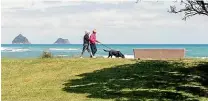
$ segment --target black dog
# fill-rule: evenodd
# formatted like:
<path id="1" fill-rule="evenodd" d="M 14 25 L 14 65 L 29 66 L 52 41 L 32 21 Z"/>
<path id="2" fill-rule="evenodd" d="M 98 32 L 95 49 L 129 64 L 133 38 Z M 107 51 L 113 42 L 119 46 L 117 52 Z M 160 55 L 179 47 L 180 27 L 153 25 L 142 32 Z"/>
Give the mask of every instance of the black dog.
<path id="1" fill-rule="evenodd" d="M 108 50 L 103 49 L 105 52 L 109 52 L 108 58 L 111 57 L 111 59 L 113 55 L 114 56 L 117 58 L 120 57 L 125 58 L 125 57 L 120 51 L 112 50 Z"/>

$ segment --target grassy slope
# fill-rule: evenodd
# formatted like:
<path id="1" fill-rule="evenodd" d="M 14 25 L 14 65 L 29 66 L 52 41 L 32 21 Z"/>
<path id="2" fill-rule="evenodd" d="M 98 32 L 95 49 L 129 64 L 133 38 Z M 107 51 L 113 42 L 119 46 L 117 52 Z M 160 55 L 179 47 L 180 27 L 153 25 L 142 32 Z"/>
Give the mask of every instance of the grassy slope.
<path id="1" fill-rule="evenodd" d="M 43 101 L 41 100 L 55 101 L 53 100 L 60 101 L 67 101 L 74 100 L 72 101 L 78 100 L 76 101 L 84 100 L 88 99 L 86 94 L 84 94 L 80 95 L 71 93 L 67 93 L 64 91 L 62 91 L 63 85 L 67 80 L 77 78 L 79 77 L 75 76 L 82 73 L 91 72 L 100 69 L 104 68 L 108 68 L 114 65 L 117 65 L 127 63 L 132 63 L 131 61 L 125 60 L 115 60 L 117 61 L 98 59 L 94 60 L 84 59 L 78 60 L 80 59 L 43 59 L 45 60 L 39 59 L 21 60 L 3 59 L 2 62 L 2 100 L 8 100 L 12 101 L 17 100 Z"/>
<path id="2" fill-rule="evenodd" d="M 120 101 L 129 100 L 139 100 L 137 99 L 149 100 L 208 100 L 207 95 L 207 83 L 204 83 L 204 75 L 207 76 L 207 74 L 203 72 L 205 70 L 191 69 L 198 65 L 199 61 L 198 60 L 196 64 L 194 60 L 173 62 L 157 61 L 148 61 L 136 63 L 136 61 L 129 60 L 123 59 L 32 59 L 24 60 L 6 59 L 2 59 L 2 100 L 5 101 L 99 101 L 116 100 Z M 206 68 L 206 65 L 201 67 Z M 202 61 L 206 63 L 208 61 Z"/>

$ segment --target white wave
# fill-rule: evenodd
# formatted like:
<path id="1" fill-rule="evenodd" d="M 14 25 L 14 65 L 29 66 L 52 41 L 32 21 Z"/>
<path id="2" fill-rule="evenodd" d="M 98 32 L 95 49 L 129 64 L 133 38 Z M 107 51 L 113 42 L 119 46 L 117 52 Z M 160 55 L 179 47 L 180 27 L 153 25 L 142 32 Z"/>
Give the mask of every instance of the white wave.
<path id="1" fill-rule="evenodd" d="M 16 48 L 11 48 L 1 47 L 1 52 L 23 52 L 32 51 L 30 49 Z"/>
<path id="2" fill-rule="evenodd" d="M 69 55 L 55 55 L 58 57 L 67 57 Z"/>
<path id="3" fill-rule="evenodd" d="M 130 59 L 134 59 L 134 55 L 125 55 L 125 58 Z"/>
<path id="4" fill-rule="evenodd" d="M 49 50 L 56 51 L 67 51 L 65 50 L 70 51 L 75 51 L 80 49 L 72 48 L 49 48 Z"/>
<path id="5" fill-rule="evenodd" d="M 187 52 L 192 52 L 194 50 L 184 50 Z"/>
<path id="6" fill-rule="evenodd" d="M 7 49 L 5 47 L 1 47 L 1 51 L 3 51 Z"/>
<path id="7" fill-rule="evenodd" d="M 204 59 L 208 59 L 208 57 L 196 57 L 194 58 Z"/>

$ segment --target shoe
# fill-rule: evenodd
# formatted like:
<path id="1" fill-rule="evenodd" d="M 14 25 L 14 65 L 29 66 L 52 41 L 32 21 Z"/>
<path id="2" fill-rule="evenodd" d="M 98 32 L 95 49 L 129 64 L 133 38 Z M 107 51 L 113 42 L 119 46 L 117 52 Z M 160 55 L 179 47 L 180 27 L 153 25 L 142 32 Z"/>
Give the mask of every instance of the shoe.
<path id="1" fill-rule="evenodd" d="M 96 58 L 96 56 L 91 57 L 94 58 Z"/>

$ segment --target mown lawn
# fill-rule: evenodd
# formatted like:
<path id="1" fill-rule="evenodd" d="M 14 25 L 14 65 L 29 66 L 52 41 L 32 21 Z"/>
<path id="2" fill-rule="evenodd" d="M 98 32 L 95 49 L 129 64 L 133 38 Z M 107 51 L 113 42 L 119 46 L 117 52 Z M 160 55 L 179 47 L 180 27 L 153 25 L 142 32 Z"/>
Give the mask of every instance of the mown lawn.
<path id="1" fill-rule="evenodd" d="M 149 100 L 160 101 L 164 100 L 171 101 L 182 101 L 186 100 L 193 101 L 208 101 L 208 60 L 193 60 L 193 59 L 177 61 L 140 61 L 124 59 L 69 59 L 55 58 L 53 59 L 2 59 L 2 101 L 138 101 Z"/>

